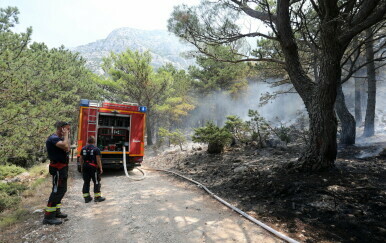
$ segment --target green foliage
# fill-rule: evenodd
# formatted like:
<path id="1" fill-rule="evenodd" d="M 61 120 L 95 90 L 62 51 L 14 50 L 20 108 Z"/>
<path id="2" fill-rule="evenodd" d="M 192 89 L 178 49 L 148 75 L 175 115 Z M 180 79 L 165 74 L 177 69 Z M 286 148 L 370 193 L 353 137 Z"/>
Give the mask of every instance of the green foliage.
<path id="1" fill-rule="evenodd" d="M 279 139 L 287 144 L 290 142 L 291 142 L 291 138 L 290 131 L 291 133 L 291 128 L 286 126 L 282 124 L 280 124 L 280 127 L 276 128 L 275 129 L 275 133 L 278 135 Z"/>
<path id="2" fill-rule="evenodd" d="M 158 130 L 158 140 L 157 142 L 159 146 L 163 144 L 164 143 L 166 139 L 168 139 L 170 144 L 180 146 L 180 149 L 183 150 L 182 145 L 186 142 L 186 138 L 182 131 L 178 130 L 180 129 L 173 130 L 175 131 L 170 131 L 164 128 L 160 127 Z"/>
<path id="3" fill-rule="evenodd" d="M 0 186 L 0 192 L 4 192 L 10 196 L 17 196 L 21 194 L 21 192 L 22 192 L 28 188 L 28 187 L 22 184 L 18 183 L 1 183 Z"/>
<path id="4" fill-rule="evenodd" d="M 30 212 L 26 209 L 22 208 L 18 208 L 18 209 L 13 210 L 2 217 L 0 219 L 0 229 L 6 227 L 8 227 L 18 222 L 23 219 L 27 216 L 30 216 Z M 1 195 L 0 197 L 1 199 Z"/>
<path id="5" fill-rule="evenodd" d="M 193 141 L 196 142 L 207 143 L 208 145 L 208 152 L 211 153 L 221 153 L 223 150 L 225 145 L 229 144 L 230 141 L 232 137 L 232 135 L 228 130 L 224 128 L 220 128 L 211 121 L 207 123 L 205 127 L 202 127 L 194 129 L 194 134 L 192 138 Z"/>
<path id="6" fill-rule="evenodd" d="M 17 8 L 15 7 L 7 7 L 6 9 L 0 8 L 0 30 L 1 32 L 5 31 L 9 31 L 9 29 L 15 26 L 18 22 L 18 16 L 19 12 Z"/>
<path id="7" fill-rule="evenodd" d="M 184 134 L 178 129 L 171 132 L 169 137 L 170 139 L 170 143 L 174 145 L 179 145 L 181 150 L 183 150 L 182 145 L 186 142 L 186 138 Z"/>
<path id="8" fill-rule="evenodd" d="M 224 127 L 226 129 L 232 134 L 237 141 L 243 142 L 247 142 L 248 140 L 248 128 L 247 123 L 237 116 L 233 115 L 229 116 L 227 116 L 227 120 Z"/>
<path id="9" fill-rule="evenodd" d="M 265 118 L 260 115 L 258 111 L 253 110 L 249 110 L 248 113 L 249 118 L 250 116 L 250 120 L 246 122 L 250 130 L 251 134 L 251 139 L 252 141 L 256 141 L 260 147 L 264 147 L 265 146 L 265 142 L 266 140 L 270 134 L 269 125 Z"/>
<path id="10" fill-rule="evenodd" d="M 170 75 L 163 73 L 157 76 L 150 65 L 151 59 L 151 55 L 149 51 L 144 52 L 134 51 L 128 49 L 120 54 L 111 53 L 109 57 L 104 58 L 103 68 L 118 85 L 117 86 L 121 87 L 120 92 L 129 99 L 142 105 L 146 105 L 149 109 L 151 113 L 152 108 L 164 95 L 164 93 L 171 81 Z"/>
<path id="11" fill-rule="evenodd" d="M 15 196 L 11 196 L 6 193 L 7 192 L 0 191 L 0 212 L 2 212 L 7 209 L 16 207 L 20 201 L 20 197 Z"/>
<path id="12" fill-rule="evenodd" d="M 17 183 L 1 183 L 0 186 L 0 212 L 4 211 L 6 209 L 12 208 L 16 207 L 21 200 L 20 195 L 23 191 L 27 189 L 28 188 L 24 185 Z"/>
<path id="13" fill-rule="evenodd" d="M 201 55 L 197 56 L 196 59 L 198 66 L 190 66 L 189 71 L 190 75 L 196 80 L 193 84 L 198 94 L 203 95 L 207 95 L 210 93 L 217 91 L 227 91 L 232 97 L 237 98 L 241 96 L 246 90 L 248 85 L 247 78 L 250 74 L 251 69 L 247 63 L 240 63 L 222 62 L 218 60 L 220 59 L 237 61 L 239 58 L 237 55 L 233 54 L 229 47 L 221 46 L 209 47 L 207 49 L 215 58 L 211 56 L 210 57 Z"/>
<path id="14" fill-rule="evenodd" d="M 165 90 L 165 95 L 164 99 L 155 105 L 155 117 L 157 120 L 159 125 L 166 128 L 179 127 L 182 125 L 183 119 L 187 117 L 191 111 L 195 108 L 195 105 L 192 97 L 190 96 L 191 84 L 193 81 L 191 77 L 183 70 L 177 70 L 174 66 L 170 64 L 166 64 L 158 69 L 156 73 L 165 75 L 168 74 L 172 77 L 171 82 L 167 90 Z"/>
<path id="15" fill-rule="evenodd" d="M 77 111 L 80 98 L 98 99 L 100 90 L 94 81 L 90 80 L 91 74 L 84 66 L 85 62 L 79 55 L 71 52 L 63 47 L 50 49 L 44 43 L 29 43 L 32 29 L 28 28 L 26 33 L 14 33 L 11 29 L 17 22 L 17 9 L 0 9 L 0 55 L 0 164 L 7 162 L 13 163 L 28 167 L 37 161 L 44 153 L 44 143 L 49 134 L 54 132 L 53 124 L 58 120 L 64 120 L 75 123 L 77 119 Z"/>
<path id="16" fill-rule="evenodd" d="M 0 165 L 0 180 L 1 180 L 7 177 L 13 177 L 26 171 L 24 168 L 14 165 Z"/>

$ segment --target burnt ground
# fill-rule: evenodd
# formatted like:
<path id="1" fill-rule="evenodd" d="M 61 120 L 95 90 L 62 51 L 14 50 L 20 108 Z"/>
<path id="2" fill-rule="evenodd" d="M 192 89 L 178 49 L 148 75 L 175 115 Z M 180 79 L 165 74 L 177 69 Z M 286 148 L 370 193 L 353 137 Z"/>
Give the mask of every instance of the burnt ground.
<path id="1" fill-rule="evenodd" d="M 306 242 L 386 242 L 386 157 L 379 156 L 380 148 L 385 147 L 386 143 L 376 143 L 365 146 L 351 146 L 339 149 L 335 168 L 321 173 L 291 173 L 282 168 L 284 164 L 291 161 L 296 161 L 302 150 L 302 145 L 291 144 L 284 148 L 269 148 L 259 149 L 252 146 L 236 147 L 226 150 L 223 154 L 215 155 L 208 154 L 204 145 L 190 145 L 186 151 L 170 150 L 153 157 L 147 157 L 143 164 L 154 168 L 167 169 L 180 173 L 201 183 L 217 195 L 261 221 L 299 241 Z"/>

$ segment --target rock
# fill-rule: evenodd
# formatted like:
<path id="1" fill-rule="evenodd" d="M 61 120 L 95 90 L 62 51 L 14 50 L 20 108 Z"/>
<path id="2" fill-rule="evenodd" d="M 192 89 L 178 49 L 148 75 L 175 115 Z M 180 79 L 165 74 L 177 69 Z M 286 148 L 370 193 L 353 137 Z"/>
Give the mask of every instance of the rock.
<path id="1" fill-rule="evenodd" d="M 283 149 L 287 148 L 287 144 L 279 139 L 273 138 L 266 140 L 266 142 L 267 146 L 273 148 L 285 148 Z"/>
<path id="2" fill-rule="evenodd" d="M 33 214 L 37 213 L 41 213 L 45 211 L 42 209 L 35 209 L 37 210 L 33 211 Z"/>
<path id="3" fill-rule="evenodd" d="M 12 177 L 14 178 L 10 178 L 6 179 L 7 183 L 12 183 L 19 182 L 22 180 L 18 177 Z"/>
<path id="4" fill-rule="evenodd" d="M 240 166 L 234 169 L 234 173 L 244 173 L 248 171 L 248 167 L 246 166 Z"/>

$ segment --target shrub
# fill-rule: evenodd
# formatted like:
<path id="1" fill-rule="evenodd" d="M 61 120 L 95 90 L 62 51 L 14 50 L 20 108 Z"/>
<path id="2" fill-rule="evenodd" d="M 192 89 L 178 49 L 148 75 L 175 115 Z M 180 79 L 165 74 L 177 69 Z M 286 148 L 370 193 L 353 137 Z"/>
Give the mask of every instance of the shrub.
<path id="1" fill-rule="evenodd" d="M 182 146 L 186 141 L 186 139 L 183 133 L 178 129 L 169 133 L 169 135 L 170 143 L 174 145 L 179 145 L 181 150 L 183 150 Z"/>
<path id="2" fill-rule="evenodd" d="M 238 116 L 232 115 L 231 116 L 227 116 L 227 120 L 224 127 L 226 129 L 230 132 L 237 141 L 243 142 L 247 142 L 248 140 L 247 134 L 248 132 L 248 127 L 246 123 L 240 118 Z"/>
<path id="3" fill-rule="evenodd" d="M 1 183 L 0 186 L 0 192 L 4 192 L 8 194 L 10 196 L 17 196 L 21 194 L 21 192 L 27 189 L 27 186 L 23 185 L 24 184 L 14 183 Z"/>
<path id="4" fill-rule="evenodd" d="M 265 118 L 260 115 L 258 111 L 253 110 L 249 110 L 248 113 L 249 118 L 250 116 L 250 120 L 246 122 L 250 130 L 251 135 L 251 139 L 252 141 L 256 141 L 258 143 L 259 147 L 264 147 L 266 143 L 266 140 L 270 134 L 269 127 L 269 125 Z"/>
<path id="5" fill-rule="evenodd" d="M 290 127 L 287 127 L 282 124 L 281 123 L 280 127 L 276 128 L 276 132 L 278 135 L 279 139 L 287 144 L 290 142 L 291 142 L 290 131 L 291 131 Z"/>
<path id="6" fill-rule="evenodd" d="M 10 226 L 16 223 L 25 217 L 30 215 L 29 211 L 23 208 L 19 208 L 14 210 L 13 211 L 8 213 L 0 218 L 0 229 L 6 227 Z"/>
<path id="7" fill-rule="evenodd" d="M 0 168 L 0 178 L 1 180 L 7 177 L 12 177 L 22 173 L 26 171 L 24 168 L 16 166 L 17 165 L 1 165 Z"/>
<path id="8" fill-rule="evenodd" d="M 24 185 L 16 183 L 12 183 L 6 184 L 7 183 L 3 183 L 1 184 L 0 185 L 0 212 L 1 212 L 7 209 L 16 207 L 21 200 L 20 194 L 25 190 L 28 188 Z"/>
<path id="9" fill-rule="evenodd" d="M 9 195 L 5 192 L 0 191 L 0 212 L 2 212 L 7 209 L 13 208 L 17 206 L 21 199 L 20 197 L 16 196 L 11 196 Z"/>
<path id="10" fill-rule="evenodd" d="M 173 131 L 172 132 L 166 129 L 161 127 L 158 131 L 157 143 L 157 147 L 161 147 L 164 143 L 166 139 L 168 139 L 170 144 L 175 145 L 179 145 L 181 150 L 182 150 L 182 146 L 186 141 L 185 135 L 178 129 L 177 129 Z"/>
<path id="11" fill-rule="evenodd" d="M 221 153 L 223 150 L 225 145 L 230 143 L 229 142 L 231 141 L 232 135 L 228 130 L 224 128 L 220 128 L 217 126 L 212 122 L 208 122 L 205 127 L 201 127 L 193 130 L 195 131 L 195 132 L 192 138 L 193 142 L 198 142 L 207 143 L 208 145 L 208 153 Z"/>

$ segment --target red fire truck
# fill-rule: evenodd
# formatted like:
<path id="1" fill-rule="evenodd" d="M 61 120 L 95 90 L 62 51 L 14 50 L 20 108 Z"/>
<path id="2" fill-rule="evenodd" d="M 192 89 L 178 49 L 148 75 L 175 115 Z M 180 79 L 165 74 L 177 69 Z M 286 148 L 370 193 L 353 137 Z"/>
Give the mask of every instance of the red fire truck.
<path id="1" fill-rule="evenodd" d="M 80 104 L 79 115 L 77 153 L 77 159 L 78 171 L 80 171 L 80 165 L 79 160 L 81 148 L 86 145 L 88 137 L 93 136 L 96 138 L 96 145 L 101 151 L 103 168 L 123 168 L 123 153 L 124 147 L 128 170 L 132 169 L 136 166 L 140 166 L 144 155 L 144 136 L 146 113 L 147 108 L 134 103 L 124 103 L 120 104 L 83 99 L 81 99 Z"/>

